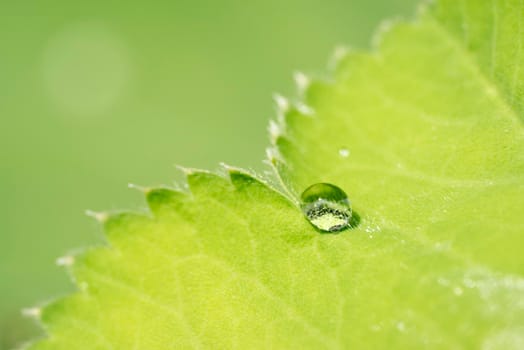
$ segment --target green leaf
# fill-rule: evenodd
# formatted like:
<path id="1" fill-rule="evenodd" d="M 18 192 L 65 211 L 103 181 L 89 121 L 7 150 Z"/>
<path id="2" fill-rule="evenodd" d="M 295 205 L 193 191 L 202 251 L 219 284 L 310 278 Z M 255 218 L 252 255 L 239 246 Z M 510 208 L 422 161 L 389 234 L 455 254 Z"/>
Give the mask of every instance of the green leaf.
<path id="1" fill-rule="evenodd" d="M 160 188 L 147 191 L 150 214 L 113 214 L 104 221 L 108 244 L 81 254 L 70 268 L 80 291 L 43 308 L 41 318 L 50 336 L 34 344 L 30 349 L 308 348 L 316 349 L 375 348 L 524 348 L 524 215 L 524 70 L 522 66 L 524 31 L 524 0 L 460 1 L 443 0 L 422 11 L 414 23 L 398 23 L 385 29 L 373 53 L 352 53 L 340 58 L 332 81 L 313 81 L 303 92 L 303 101 L 282 109 L 279 121 L 270 127 L 273 144 L 268 153 L 286 196 L 244 171 L 227 168 L 227 177 L 200 171 L 188 172 L 189 193 Z M 317 182 L 330 182 L 345 190 L 361 220 L 356 227 L 334 234 L 321 234 L 308 223 L 297 204 L 301 191 Z"/>

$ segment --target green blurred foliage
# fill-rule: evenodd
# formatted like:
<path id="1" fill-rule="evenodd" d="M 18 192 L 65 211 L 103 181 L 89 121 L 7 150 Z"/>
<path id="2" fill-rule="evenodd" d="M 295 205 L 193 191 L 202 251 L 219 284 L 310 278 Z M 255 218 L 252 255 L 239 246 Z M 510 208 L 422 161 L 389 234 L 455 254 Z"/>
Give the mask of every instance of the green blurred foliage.
<path id="1" fill-rule="evenodd" d="M 21 317 L 19 310 L 73 291 L 65 272 L 52 262 L 74 248 L 102 242 L 98 226 L 83 214 L 85 209 L 140 208 L 143 204 L 142 196 L 125 188 L 129 182 L 145 185 L 168 183 L 177 177 L 172 164 L 214 169 L 220 161 L 257 170 L 262 169 L 268 119 L 273 116 L 272 94 L 277 91 L 291 96 L 294 90 L 291 75 L 294 70 L 324 75 L 328 55 L 338 43 L 366 48 L 374 29 L 383 18 L 411 15 L 416 0 L 386 0 L 268 1 L 260 2 L 199 0 L 195 1 L 110 2 L 106 1 L 74 2 L 56 1 L 13 1 L 0 3 L 0 171 L 0 349 L 6 349 L 40 332 L 35 325 Z"/>

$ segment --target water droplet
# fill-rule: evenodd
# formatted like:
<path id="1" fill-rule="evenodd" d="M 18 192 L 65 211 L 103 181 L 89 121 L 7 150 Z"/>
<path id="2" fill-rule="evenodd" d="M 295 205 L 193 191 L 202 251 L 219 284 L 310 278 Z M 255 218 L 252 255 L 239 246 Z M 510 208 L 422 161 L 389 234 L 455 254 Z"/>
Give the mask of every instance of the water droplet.
<path id="1" fill-rule="evenodd" d="M 346 158 L 349 156 L 350 152 L 347 148 L 340 148 L 338 152 L 341 157 Z"/>
<path id="2" fill-rule="evenodd" d="M 336 232 L 341 231 L 351 226 L 352 212 L 349 201 L 345 192 L 338 187 L 328 183 L 317 183 L 307 188 L 301 195 L 302 205 L 302 209 L 305 215 L 312 225 L 321 231 L 326 232 Z"/>

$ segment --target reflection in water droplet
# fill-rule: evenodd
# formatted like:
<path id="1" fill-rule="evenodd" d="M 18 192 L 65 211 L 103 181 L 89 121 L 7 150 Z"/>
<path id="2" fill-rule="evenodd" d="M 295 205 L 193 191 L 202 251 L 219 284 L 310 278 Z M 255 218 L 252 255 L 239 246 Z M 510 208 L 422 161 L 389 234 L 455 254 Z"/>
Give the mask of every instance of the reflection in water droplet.
<path id="1" fill-rule="evenodd" d="M 349 150 L 345 148 L 340 148 L 338 152 L 341 157 L 346 158 L 349 156 L 350 152 Z"/>
<path id="2" fill-rule="evenodd" d="M 317 183 L 307 188 L 301 195 L 302 205 L 302 209 L 305 215 L 312 225 L 321 231 L 326 232 L 336 232 L 341 231 L 351 226 L 352 212 L 348 198 L 344 191 L 338 187 L 327 183 Z"/>

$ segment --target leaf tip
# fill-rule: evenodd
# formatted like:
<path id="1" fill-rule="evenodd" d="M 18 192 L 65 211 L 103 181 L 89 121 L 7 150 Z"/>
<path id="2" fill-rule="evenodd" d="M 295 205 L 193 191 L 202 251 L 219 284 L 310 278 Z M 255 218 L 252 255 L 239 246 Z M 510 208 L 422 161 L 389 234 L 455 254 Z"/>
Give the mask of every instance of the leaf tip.
<path id="1" fill-rule="evenodd" d="M 194 172 L 194 169 L 193 169 L 176 164 L 175 167 L 175 168 L 181 172 L 185 175 L 189 175 Z"/>
<path id="2" fill-rule="evenodd" d="M 276 104 L 277 108 L 279 114 L 284 114 L 288 111 L 290 106 L 289 101 L 288 99 L 281 95 L 277 93 L 276 92 L 273 96 L 273 98 Z"/>
<path id="3" fill-rule="evenodd" d="M 188 177 L 195 174 L 202 173 L 208 174 L 212 174 L 213 173 L 207 170 L 194 168 L 181 166 L 182 165 L 175 165 L 176 168 L 180 171 L 187 177 Z"/>
<path id="4" fill-rule="evenodd" d="M 331 69 L 336 69 L 340 62 L 344 60 L 351 52 L 351 48 L 345 45 L 337 45 L 333 51 L 328 61 L 328 67 Z"/>
<path id="5" fill-rule="evenodd" d="M 59 257 L 55 260 L 55 264 L 58 266 L 63 267 L 69 267 L 73 265 L 75 261 L 75 257 L 72 255 L 64 255 L 66 256 Z"/>
<path id="6" fill-rule="evenodd" d="M 85 216 L 86 215 L 93 218 L 97 221 L 101 223 L 105 223 L 108 219 L 109 218 L 109 214 L 105 212 L 98 212 L 91 210 L 86 210 L 85 212 Z"/>
<path id="7" fill-rule="evenodd" d="M 136 184 L 130 183 L 128 183 L 128 188 L 131 189 L 137 190 L 147 195 L 151 190 L 151 188 L 142 186 Z"/>
<path id="8" fill-rule="evenodd" d="M 276 140 L 284 134 L 284 132 L 283 127 L 281 123 L 278 123 L 273 120 L 270 120 L 268 128 L 269 135 L 270 137 L 270 141 L 274 144 L 275 144 Z"/>
<path id="9" fill-rule="evenodd" d="M 305 74 L 303 72 L 297 71 L 296 71 L 293 76 L 296 85 L 300 94 L 303 94 L 308 88 L 311 82 L 310 78 Z"/>
<path id="10" fill-rule="evenodd" d="M 271 166 L 273 166 L 277 164 L 285 164 L 285 161 L 281 154 L 279 150 L 276 146 L 278 141 L 278 137 L 271 141 L 273 141 L 273 145 L 275 145 L 274 147 L 270 147 L 266 148 L 266 153 L 267 163 Z"/>
<path id="11" fill-rule="evenodd" d="M 38 307 L 31 307 L 27 308 L 23 308 L 21 311 L 22 316 L 35 319 L 40 319 L 41 317 L 42 312 L 42 308 Z"/>
<path id="12" fill-rule="evenodd" d="M 401 23 L 401 18 L 397 17 L 395 18 L 391 18 L 381 21 L 373 36 L 371 40 L 372 47 L 376 50 L 378 50 L 383 42 L 384 38 L 397 24 Z"/>
<path id="13" fill-rule="evenodd" d="M 314 115 L 315 115 L 315 109 L 312 107 L 302 102 L 299 102 L 295 104 L 295 105 L 296 110 L 303 116 L 310 117 Z"/>

